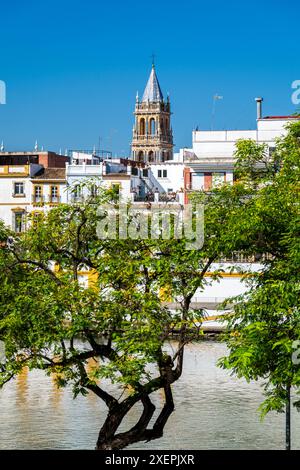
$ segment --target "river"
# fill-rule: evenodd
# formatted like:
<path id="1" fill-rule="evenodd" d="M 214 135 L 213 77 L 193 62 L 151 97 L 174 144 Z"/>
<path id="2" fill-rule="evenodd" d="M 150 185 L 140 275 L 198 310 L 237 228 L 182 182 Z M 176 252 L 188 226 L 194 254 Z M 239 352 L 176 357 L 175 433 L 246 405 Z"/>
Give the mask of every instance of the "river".
<path id="1" fill-rule="evenodd" d="M 230 376 L 228 372 L 220 369 L 215 365 L 218 358 L 226 354 L 226 346 L 222 343 L 206 341 L 200 343 L 188 345 L 186 349 L 183 376 L 173 387 L 176 408 L 166 426 L 164 435 L 161 439 L 147 443 L 140 443 L 130 446 L 134 449 L 283 449 L 285 440 L 284 431 L 284 414 L 272 413 L 261 423 L 257 409 L 262 399 L 261 386 L 257 383 L 247 383 L 243 380 Z M 0 449 L 94 449 L 99 428 L 105 416 L 106 408 L 93 393 L 73 400 L 70 388 L 57 390 L 52 378 L 45 376 L 41 371 L 24 371 L 20 376 L 6 385 L 0 392 Z M 292 410 L 292 447 L 300 450 L 300 422 L 297 412 Z M 140 414 L 137 408 L 133 410 L 126 424 L 133 424 Z M 161 395 L 157 394 L 154 401 L 159 406 L 161 402 Z"/>

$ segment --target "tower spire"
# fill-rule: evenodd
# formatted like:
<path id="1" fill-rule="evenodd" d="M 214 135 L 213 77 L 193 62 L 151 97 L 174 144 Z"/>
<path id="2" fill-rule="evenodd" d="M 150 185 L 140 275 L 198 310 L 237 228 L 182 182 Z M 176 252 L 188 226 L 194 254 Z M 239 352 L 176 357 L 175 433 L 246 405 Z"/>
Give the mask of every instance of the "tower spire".
<path id="1" fill-rule="evenodd" d="M 171 109 L 169 97 L 165 103 L 156 73 L 154 62 L 154 53 L 152 56 L 152 66 L 149 78 L 141 101 L 136 96 L 135 113 L 135 123 L 133 129 L 133 137 L 131 146 L 132 154 L 132 158 L 137 161 L 153 163 L 162 162 L 173 159 L 173 139 L 170 122 L 171 114 Z"/>
<path id="2" fill-rule="evenodd" d="M 153 64 L 149 78 L 143 94 L 142 102 L 159 102 L 163 101 L 163 96 L 158 80 L 155 70 L 154 64 Z"/>

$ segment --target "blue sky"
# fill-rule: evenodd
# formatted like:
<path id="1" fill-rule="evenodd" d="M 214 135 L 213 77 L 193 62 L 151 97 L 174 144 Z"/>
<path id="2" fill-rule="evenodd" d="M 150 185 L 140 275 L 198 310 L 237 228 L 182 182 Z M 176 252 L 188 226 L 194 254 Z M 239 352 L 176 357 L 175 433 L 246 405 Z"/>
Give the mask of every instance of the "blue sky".
<path id="1" fill-rule="evenodd" d="M 13 0 L 0 3 L 0 79 L 7 83 L 7 105 L 0 105 L 0 142 L 3 138 L 7 150 L 31 150 L 36 139 L 46 149 L 52 150 L 82 148 L 92 148 L 101 137 L 101 148 L 111 149 L 115 155 L 129 155 L 136 90 L 142 95 L 151 67 L 151 53 L 156 53 L 156 68 L 163 94 L 170 93 L 173 114 L 172 121 L 176 148 L 191 145 L 191 132 L 193 128 L 209 129 L 211 125 L 212 98 L 215 93 L 222 95 L 224 100 L 216 102 L 215 128 L 254 128 L 256 113 L 254 97 L 264 96 L 263 115 L 294 113 L 296 109 L 291 100 L 291 83 L 300 77 L 299 21 L 300 17 L 300 5 L 298 0 L 212 1 L 122 1 L 62 0 L 58 1 Z"/>

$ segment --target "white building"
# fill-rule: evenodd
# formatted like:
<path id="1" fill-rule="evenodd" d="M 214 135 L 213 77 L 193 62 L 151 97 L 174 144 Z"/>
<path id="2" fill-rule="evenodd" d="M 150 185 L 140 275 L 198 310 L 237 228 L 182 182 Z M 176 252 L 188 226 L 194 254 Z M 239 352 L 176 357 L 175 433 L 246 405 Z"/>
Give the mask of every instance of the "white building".
<path id="1" fill-rule="evenodd" d="M 0 217 L 7 226 L 18 232 L 24 231 L 28 222 L 26 216 L 30 213 L 40 214 L 48 210 L 61 202 L 66 202 L 66 187 L 65 170 L 62 168 L 45 168 L 39 164 L 30 163 L 23 165 L 0 165 Z"/>
<path id="2" fill-rule="evenodd" d="M 148 181 L 149 173 L 144 163 L 135 162 L 130 160 L 119 158 L 90 161 L 82 157 L 81 159 L 72 159 L 71 163 L 66 165 L 66 176 L 68 188 L 68 202 L 76 202 L 84 197 L 96 187 L 110 188 L 115 187 L 117 188 L 123 201 L 132 201 L 135 197 L 143 199 L 152 186 Z M 83 183 L 87 183 L 86 187 Z M 83 184 L 83 188 L 79 187 Z"/>
<path id="3" fill-rule="evenodd" d="M 207 190 L 221 182 L 228 182 L 232 183 L 234 179 L 234 155 L 236 148 L 236 143 L 241 139 L 250 139 L 259 144 L 266 144 L 271 151 L 275 148 L 277 138 L 286 135 L 287 131 L 286 127 L 288 123 L 294 122 L 300 119 L 299 117 L 291 116 L 272 116 L 262 117 L 261 110 L 262 98 L 257 98 L 257 125 L 256 129 L 250 130 L 232 130 L 214 131 L 196 130 L 192 132 L 192 148 L 181 149 L 173 158 L 177 161 L 181 161 L 184 165 L 184 187 L 186 191 L 203 189 Z"/>
<path id="4" fill-rule="evenodd" d="M 151 164 L 150 169 L 150 175 L 149 177 L 154 186 L 158 188 L 159 192 L 163 192 L 168 194 L 173 193 L 177 193 L 183 190 L 184 186 L 184 162 L 179 162 L 172 160 L 170 160 L 163 163 L 155 163 Z"/>

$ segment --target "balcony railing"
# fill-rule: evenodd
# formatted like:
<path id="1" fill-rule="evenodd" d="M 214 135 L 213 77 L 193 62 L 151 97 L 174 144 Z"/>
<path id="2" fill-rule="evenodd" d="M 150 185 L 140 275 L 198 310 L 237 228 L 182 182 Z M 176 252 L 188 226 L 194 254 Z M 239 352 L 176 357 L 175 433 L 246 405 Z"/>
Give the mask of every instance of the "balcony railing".
<path id="1" fill-rule="evenodd" d="M 224 256 L 220 255 L 222 256 L 218 259 L 218 262 L 223 263 L 257 263 L 269 261 L 273 259 L 272 255 L 268 254 L 260 253 L 255 254 L 257 255 L 246 255 L 240 252 L 234 252 L 229 256 L 230 255 Z"/>
<path id="2" fill-rule="evenodd" d="M 61 196 L 52 196 L 50 195 L 46 197 L 45 195 L 39 195 L 41 196 L 36 195 L 32 195 L 32 204 L 35 205 L 43 205 L 47 203 L 52 204 L 59 204 L 61 201 Z"/>
<path id="3" fill-rule="evenodd" d="M 159 201 L 162 202 L 178 202 L 179 200 L 179 195 L 175 193 L 162 193 L 164 194 L 159 194 Z"/>
<path id="4" fill-rule="evenodd" d="M 143 143 L 148 143 L 148 141 L 160 143 L 167 143 L 171 144 L 172 142 L 172 137 L 171 135 L 167 135 L 161 134 L 162 135 L 142 134 L 136 134 L 133 139 L 133 144 L 136 143 L 140 143 L 145 142 Z"/>

